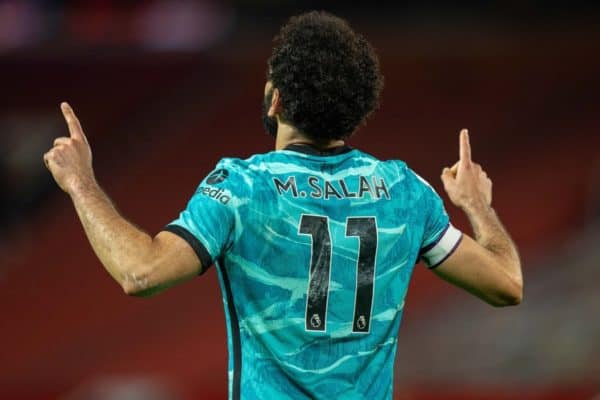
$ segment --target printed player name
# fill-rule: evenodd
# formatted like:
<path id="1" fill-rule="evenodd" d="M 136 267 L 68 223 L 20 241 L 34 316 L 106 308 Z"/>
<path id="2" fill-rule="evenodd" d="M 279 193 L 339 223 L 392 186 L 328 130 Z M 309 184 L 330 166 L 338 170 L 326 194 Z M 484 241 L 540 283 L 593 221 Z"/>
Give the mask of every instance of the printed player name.
<path id="1" fill-rule="evenodd" d="M 291 194 L 293 198 L 310 196 L 312 198 L 329 200 L 333 198 L 338 199 L 361 199 L 368 195 L 373 199 L 379 199 L 384 198 L 390 200 L 390 195 L 385 180 L 374 176 L 369 177 L 361 176 L 350 177 L 343 179 L 331 181 L 325 180 L 315 176 L 309 176 L 306 182 L 297 182 L 296 176 L 289 176 L 285 182 L 277 178 L 272 178 L 275 188 L 280 196 Z"/>

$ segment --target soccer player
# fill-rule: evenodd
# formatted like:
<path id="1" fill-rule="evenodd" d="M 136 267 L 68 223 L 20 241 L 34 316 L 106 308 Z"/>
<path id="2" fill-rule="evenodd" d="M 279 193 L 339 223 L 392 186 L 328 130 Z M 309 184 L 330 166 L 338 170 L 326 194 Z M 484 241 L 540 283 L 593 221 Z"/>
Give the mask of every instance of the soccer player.
<path id="1" fill-rule="evenodd" d="M 391 399 L 396 342 L 407 288 L 414 266 L 420 259 L 440 277 L 496 306 L 517 305 L 522 299 L 522 277 L 518 252 L 492 207 L 492 183 L 480 166 L 472 161 L 467 130 L 459 132 L 459 161 L 440 176 L 451 201 L 466 213 L 472 226 L 475 240 L 451 226 L 442 201 L 432 187 L 400 160 L 383 161 L 346 145 L 345 141 L 377 106 L 382 82 L 377 57 L 368 42 L 341 19 L 323 12 L 312 12 L 291 18 L 278 34 L 269 64 L 262 115 L 267 131 L 275 137 L 275 150 L 245 159 L 223 158 L 201 183 L 182 213 L 153 238 L 122 217 L 96 182 L 93 171 L 91 150 L 78 120 L 68 103 L 61 106 L 71 136 L 58 138 L 44 159 L 58 185 L 70 195 L 88 238 L 102 264 L 127 294 L 144 296 L 155 293 L 200 274 L 214 264 L 219 274 L 228 329 L 230 399 Z"/>

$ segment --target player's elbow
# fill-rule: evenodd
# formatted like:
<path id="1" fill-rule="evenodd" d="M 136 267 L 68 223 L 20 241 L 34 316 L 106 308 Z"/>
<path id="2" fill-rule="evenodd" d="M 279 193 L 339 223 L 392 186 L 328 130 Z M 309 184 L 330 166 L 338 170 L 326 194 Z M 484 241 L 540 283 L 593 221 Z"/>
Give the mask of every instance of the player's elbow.
<path id="1" fill-rule="evenodd" d="M 121 284 L 121 286 L 125 294 L 129 296 L 142 297 L 148 297 L 155 293 L 149 279 L 148 274 L 139 271 L 137 272 L 131 272 L 124 275 Z"/>
<path id="2" fill-rule="evenodd" d="M 507 286 L 500 291 L 491 302 L 489 303 L 495 307 L 503 307 L 519 305 L 523 299 L 523 287 L 522 282 L 511 281 Z"/>
<path id="3" fill-rule="evenodd" d="M 124 292 L 129 296 L 134 297 L 151 297 L 157 295 L 162 289 L 158 288 L 150 288 L 143 290 L 135 289 L 123 288 Z"/>
<path id="4" fill-rule="evenodd" d="M 139 295 L 142 291 L 134 285 L 130 283 L 125 283 L 121 285 L 121 286 L 124 293 L 129 296 L 140 297 Z"/>
<path id="5" fill-rule="evenodd" d="M 140 293 L 142 293 L 144 289 L 140 289 L 136 284 L 129 282 L 125 282 L 121 284 L 121 286 L 123 291 L 126 295 L 131 296 L 140 297 Z"/>
<path id="6" fill-rule="evenodd" d="M 519 305 L 522 301 L 522 293 L 512 293 L 510 294 L 505 294 L 501 297 L 490 302 L 491 305 L 495 307 L 501 307 L 514 306 Z"/>

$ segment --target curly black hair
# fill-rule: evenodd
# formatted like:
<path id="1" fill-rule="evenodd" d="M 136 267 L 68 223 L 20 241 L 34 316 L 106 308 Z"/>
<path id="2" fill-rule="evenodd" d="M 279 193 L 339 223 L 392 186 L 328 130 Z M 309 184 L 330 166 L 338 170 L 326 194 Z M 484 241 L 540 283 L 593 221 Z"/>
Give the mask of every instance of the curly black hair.
<path id="1" fill-rule="evenodd" d="M 383 85 L 383 77 L 380 72 L 378 58 L 373 48 L 363 36 L 353 31 L 346 21 L 326 12 L 314 11 L 292 17 L 275 38 L 273 52 L 268 61 L 269 70 L 267 77 L 279 91 L 282 105 L 282 119 L 291 124 L 309 137 L 319 141 L 346 138 L 353 134 L 356 130 L 379 105 L 379 95 Z"/>

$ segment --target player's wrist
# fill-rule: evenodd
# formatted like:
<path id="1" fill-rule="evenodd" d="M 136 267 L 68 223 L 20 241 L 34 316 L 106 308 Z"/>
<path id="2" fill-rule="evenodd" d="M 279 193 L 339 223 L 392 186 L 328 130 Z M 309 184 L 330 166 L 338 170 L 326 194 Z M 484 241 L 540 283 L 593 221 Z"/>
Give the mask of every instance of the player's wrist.
<path id="1" fill-rule="evenodd" d="M 474 198 L 467 201 L 462 204 L 462 210 L 470 217 L 475 217 L 479 215 L 486 214 L 493 212 L 493 210 L 490 204 L 482 198 Z"/>
<path id="2" fill-rule="evenodd" d="M 94 176 L 93 175 L 86 177 L 77 177 L 72 180 L 66 192 L 72 197 L 80 196 L 100 188 Z"/>

